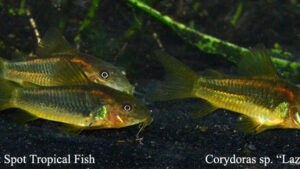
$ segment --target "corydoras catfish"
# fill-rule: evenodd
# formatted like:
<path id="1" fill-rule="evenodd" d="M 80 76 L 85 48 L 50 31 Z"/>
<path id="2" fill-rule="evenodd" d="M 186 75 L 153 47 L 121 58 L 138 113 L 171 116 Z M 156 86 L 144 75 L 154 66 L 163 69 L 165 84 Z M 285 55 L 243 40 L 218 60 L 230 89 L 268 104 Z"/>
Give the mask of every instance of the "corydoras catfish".
<path id="1" fill-rule="evenodd" d="M 119 128 L 142 123 L 143 125 L 140 131 L 145 127 L 150 124 L 152 120 L 150 111 L 139 101 L 133 96 L 106 86 L 92 83 L 87 79 L 84 73 L 78 65 L 67 61 L 63 65 L 66 69 L 64 74 L 58 73 L 56 79 L 59 86 L 38 86 L 34 84 L 23 86 L 11 81 L 5 80 L 0 80 L 0 110 L 11 108 L 18 108 L 26 111 L 34 117 L 64 123 L 79 131 L 87 129 Z M 77 85 L 77 81 L 86 84 Z"/>
<path id="2" fill-rule="evenodd" d="M 176 59 L 161 52 L 155 52 L 159 60 L 165 68 L 167 76 L 165 82 L 148 97 L 154 101 L 158 101 L 187 98 L 200 98 L 206 100 L 199 107 L 198 112 L 193 114 L 193 118 L 200 118 L 210 113 L 219 108 L 228 110 L 242 114 L 239 123 L 239 128 L 246 132 L 254 132 L 259 133 L 265 130 L 273 128 L 279 128 L 300 129 L 300 87 L 280 79 L 276 72 L 273 64 L 268 53 L 262 48 L 250 49 L 249 54 L 245 55 L 238 64 L 239 72 L 243 72 L 243 75 L 234 77 L 220 73 L 216 71 L 209 71 L 209 75 L 200 76 L 184 65 Z"/>
<path id="3" fill-rule="evenodd" d="M 61 65 L 62 60 L 69 60 L 74 63 L 78 64 L 82 69 L 90 81 L 95 83 L 104 85 L 129 94 L 133 94 L 134 90 L 133 86 L 130 84 L 125 75 L 125 71 L 123 71 L 119 68 L 113 65 L 98 58 L 85 54 L 79 52 L 71 48 L 66 40 L 57 29 L 51 28 L 46 34 L 39 45 L 36 51 L 38 58 L 25 58 L 21 54 L 19 59 L 10 61 L 0 58 L 0 77 L 9 80 L 14 81 L 18 83 L 28 82 L 43 86 L 57 86 L 56 80 L 55 80 L 53 75 L 58 71 L 64 71 L 64 69 Z"/>

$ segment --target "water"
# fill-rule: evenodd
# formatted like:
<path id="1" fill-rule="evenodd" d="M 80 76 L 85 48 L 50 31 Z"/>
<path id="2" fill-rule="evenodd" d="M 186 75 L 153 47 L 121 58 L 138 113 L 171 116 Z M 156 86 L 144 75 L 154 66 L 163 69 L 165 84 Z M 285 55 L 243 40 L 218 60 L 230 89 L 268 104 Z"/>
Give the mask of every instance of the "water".
<path id="1" fill-rule="evenodd" d="M 152 110 L 154 122 L 141 133 L 142 140 L 134 138 L 138 130 L 138 126 L 134 126 L 120 129 L 85 131 L 79 135 L 67 135 L 60 132 L 61 124 L 44 120 L 33 121 L 23 126 L 14 124 L 12 120 L 21 111 L 13 109 L 4 111 L 0 116 L 0 166 L 11 168 L 11 163 L 4 157 L 19 157 L 19 163 L 14 167 L 31 168 L 45 168 L 47 164 L 41 162 L 37 164 L 32 162 L 30 155 L 36 154 L 41 157 L 66 157 L 70 154 L 71 161 L 64 164 L 51 164 L 51 168 L 204 168 L 223 168 L 225 164 L 221 159 L 237 160 L 228 164 L 227 168 L 264 168 L 264 164 L 273 168 L 297 168 L 292 164 L 281 164 L 283 155 L 294 157 L 299 156 L 299 130 L 270 130 L 257 135 L 247 135 L 238 131 L 235 125 L 238 115 L 228 111 L 218 110 L 208 117 L 195 121 L 189 118 L 199 100 L 195 99 L 186 99 L 152 104 L 147 103 L 148 108 Z M 137 98 L 145 101 L 143 94 L 151 91 L 163 79 L 164 71 L 154 57 L 153 51 L 162 45 L 166 52 L 180 60 L 194 70 L 200 72 L 208 68 L 215 69 L 228 74 L 236 74 L 235 64 L 229 61 L 221 55 L 208 53 L 193 46 L 167 26 L 139 9 L 130 5 L 125 1 L 107 0 L 99 1 L 95 0 L 73 1 L 69 0 L 37 1 L 10 1 L 0 0 L 0 52 L 2 57 L 13 58 L 12 52 L 17 49 L 25 53 L 34 53 L 37 43 L 37 39 L 29 19 L 25 12 L 28 8 L 42 36 L 51 26 L 60 28 L 68 41 L 76 48 L 81 51 L 101 58 L 125 69 L 130 82 L 135 85 L 138 92 Z M 257 2 L 247 1 L 205 1 L 173 0 L 157 1 L 153 0 L 146 3 L 165 14 L 197 30 L 243 47 L 252 47 L 260 43 L 269 48 L 283 49 L 294 54 L 290 57 L 285 59 L 299 62 L 299 8 L 297 1 L 261 1 Z M 295 83 L 299 82 L 298 69 L 291 73 L 289 69 L 278 68 L 284 78 Z M 75 164 L 73 156 L 82 154 L 83 159 L 82 164 Z M 237 14 L 238 7 L 242 5 L 241 13 Z M 25 163 L 20 158 L 26 156 Z"/>

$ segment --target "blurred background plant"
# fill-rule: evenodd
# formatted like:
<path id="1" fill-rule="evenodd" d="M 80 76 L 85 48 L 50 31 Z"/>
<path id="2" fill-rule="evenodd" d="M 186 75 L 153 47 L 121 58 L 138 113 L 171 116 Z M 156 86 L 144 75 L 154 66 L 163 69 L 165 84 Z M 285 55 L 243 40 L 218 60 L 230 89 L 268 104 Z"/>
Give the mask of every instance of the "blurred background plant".
<path id="1" fill-rule="evenodd" d="M 181 60 L 197 71 L 201 71 L 207 68 L 212 68 L 227 73 L 232 73 L 235 66 L 233 59 L 237 56 L 232 55 L 228 49 L 216 52 L 198 45 L 208 43 L 205 41 L 199 42 L 198 32 L 233 44 L 242 49 L 262 44 L 276 54 L 279 73 L 285 78 L 296 83 L 300 82 L 298 66 L 299 59 L 300 31 L 300 4 L 295 0 L 284 1 L 276 0 L 260 1 L 238 0 L 219 1 L 197 0 L 96 0 L 47 0 L 43 1 L 27 0 L 0 0 L 0 51 L 2 57 L 10 58 L 16 49 L 26 53 L 34 53 L 37 43 L 36 37 L 30 22 L 30 16 L 34 19 L 41 36 L 51 27 L 58 27 L 63 33 L 67 39 L 76 49 L 103 59 L 126 69 L 129 80 L 133 83 L 153 78 L 162 78 L 163 70 L 153 56 L 153 50 L 163 47 L 165 51 Z M 150 12 L 154 9 L 161 12 L 160 14 L 172 19 L 169 25 L 156 14 Z M 197 31 L 186 32 L 173 27 L 179 27 L 181 22 L 187 29 Z M 140 7 L 136 3 L 143 4 L 151 10 L 147 11 Z M 31 13 L 29 17 L 27 10 Z"/>

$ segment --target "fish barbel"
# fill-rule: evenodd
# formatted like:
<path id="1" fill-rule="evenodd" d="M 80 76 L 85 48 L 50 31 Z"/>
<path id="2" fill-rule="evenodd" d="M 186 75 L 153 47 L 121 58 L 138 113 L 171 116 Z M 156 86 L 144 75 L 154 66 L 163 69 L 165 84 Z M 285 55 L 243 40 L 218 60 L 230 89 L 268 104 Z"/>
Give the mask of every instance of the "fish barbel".
<path id="1" fill-rule="evenodd" d="M 143 123 L 141 130 L 151 123 L 152 120 L 150 112 L 144 105 L 131 95 L 121 92 L 103 85 L 94 84 L 89 82 L 87 78 L 78 72 L 70 73 L 74 71 L 81 71 L 81 69 L 75 66 L 74 68 L 69 68 L 65 71 L 71 75 L 63 77 L 58 77 L 57 79 L 62 78 L 77 84 L 78 80 L 87 82 L 87 85 L 69 85 L 63 86 L 65 81 L 61 81 L 60 86 L 45 87 L 43 86 L 22 86 L 11 81 L 3 80 L 0 83 L 0 110 L 11 108 L 18 108 L 26 111 L 32 115 L 40 118 L 69 124 L 77 128 L 86 129 L 119 128 L 137 124 Z M 70 66 L 74 66 L 73 62 Z M 67 65 L 68 61 L 64 64 Z"/>
<path id="2" fill-rule="evenodd" d="M 24 82 L 28 82 L 43 86 L 57 86 L 53 76 L 57 71 L 64 71 L 64 69 L 57 69 L 57 67 L 60 67 L 61 61 L 67 59 L 74 63 L 78 64 L 84 72 L 90 81 L 99 84 L 101 84 L 132 95 L 134 91 L 134 89 L 127 79 L 125 75 L 125 71 L 123 71 L 109 63 L 102 60 L 86 54 L 83 54 L 72 49 L 68 43 L 58 30 L 54 29 L 50 29 L 46 34 L 42 41 L 37 49 L 37 55 L 41 58 L 37 59 L 27 59 L 21 58 L 21 61 L 10 61 L 0 58 L 0 77 L 9 80 L 14 81 L 21 84 Z"/>
<path id="3" fill-rule="evenodd" d="M 228 110 L 239 113 L 243 115 L 240 119 L 239 125 L 240 129 L 246 132 L 254 132 L 259 133 L 265 130 L 273 128 L 285 128 L 300 129 L 300 88 L 295 85 L 291 84 L 280 79 L 277 75 L 274 67 L 268 54 L 262 49 L 252 49 L 249 54 L 244 56 L 239 65 L 239 70 L 248 76 L 234 77 L 224 75 L 216 71 L 207 71 L 209 75 L 205 76 L 200 76 L 181 63 L 176 59 L 163 53 L 157 51 L 158 59 L 165 67 L 167 74 L 166 81 L 148 97 L 154 101 L 159 101 L 176 99 L 197 97 L 206 100 L 199 107 L 199 112 L 193 114 L 192 118 L 200 118 L 210 113 L 219 108 Z"/>

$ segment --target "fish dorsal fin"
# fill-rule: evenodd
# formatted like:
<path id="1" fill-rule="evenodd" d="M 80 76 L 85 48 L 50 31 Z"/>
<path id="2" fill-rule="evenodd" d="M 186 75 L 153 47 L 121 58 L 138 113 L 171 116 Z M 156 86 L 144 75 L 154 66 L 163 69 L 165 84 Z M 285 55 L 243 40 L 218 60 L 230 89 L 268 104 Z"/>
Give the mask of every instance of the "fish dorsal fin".
<path id="1" fill-rule="evenodd" d="M 203 74 L 205 77 L 216 78 L 222 78 L 226 76 L 222 73 L 216 70 L 210 69 L 206 69 L 203 73 Z"/>
<path id="2" fill-rule="evenodd" d="M 242 59 L 238 65 L 239 71 L 240 72 L 244 75 L 249 76 L 249 75 L 253 78 L 257 79 L 261 79 L 278 80 L 279 78 L 276 71 L 274 66 L 268 53 L 265 48 L 261 46 L 257 46 L 257 47 L 250 49 L 249 48 L 249 53 L 245 54 Z"/>
<path id="3" fill-rule="evenodd" d="M 46 33 L 39 44 L 37 49 L 36 52 L 37 53 L 39 57 L 52 57 L 53 55 L 58 56 L 68 56 L 72 55 L 77 52 L 73 49 L 71 47 L 67 41 L 58 29 L 54 28 L 50 28 Z"/>
<path id="4" fill-rule="evenodd" d="M 201 118 L 209 114 L 218 109 L 218 108 L 214 106 L 210 103 L 206 101 L 203 101 L 203 102 L 199 104 L 196 108 L 196 111 L 198 111 L 192 114 L 192 119 L 196 119 Z"/>
<path id="5" fill-rule="evenodd" d="M 90 83 L 90 82 L 83 71 L 79 65 L 68 60 L 69 59 L 62 58 L 57 64 L 55 68 L 55 72 L 51 75 L 57 85 L 85 85 Z"/>
<path id="6" fill-rule="evenodd" d="M 32 54 L 27 54 L 17 49 L 15 49 L 13 53 L 12 51 L 11 60 L 16 62 L 19 61 L 25 61 L 30 60 L 36 56 Z"/>

